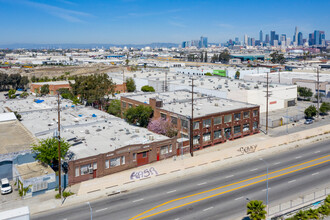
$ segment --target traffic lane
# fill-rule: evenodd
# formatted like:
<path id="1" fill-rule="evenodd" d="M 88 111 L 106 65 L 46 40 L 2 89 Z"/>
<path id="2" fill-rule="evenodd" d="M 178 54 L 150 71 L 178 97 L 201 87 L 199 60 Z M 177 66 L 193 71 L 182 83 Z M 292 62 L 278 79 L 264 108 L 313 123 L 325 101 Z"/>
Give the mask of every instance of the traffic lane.
<path id="1" fill-rule="evenodd" d="M 297 179 L 296 184 L 307 182 L 307 186 L 315 187 L 315 184 L 311 184 L 316 180 L 308 177 L 318 171 L 320 174 L 319 176 L 323 176 L 323 182 L 318 180 L 318 184 L 323 183 L 328 183 L 329 179 L 329 174 L 328 176 L 329 170 L 328 162 L 314 167 L 308 168 L 305 170 L 299 170 L 294 173 L 290 173 L 286 175 L 274 178 L 269 180 L 269 182 L 273 187 L 271 193 L 275 192 L 277 195 L 281 195 L 281 197 L 285 197 L 285 191 L 282 190 L 288 187 L 283 187 L 283 183 L 287 186 L 287 179 Z M 218 195 L 214 197 L 209 198 L 200 201 L 191 199 L 191 201 L 185 203 L 183 207 L 176 208 L 168 212 L 172 212 L 177 209 L 179 210 L 184 209 L 185 206 L 191 206 L 193 207 L 199 204 L 207 203 L 208 206 L 207 200 L 213 201 L 216 197 L 220 197 L 225 194 L 221 194 L 223 195 Z M 264 190 L 265 192 L 266 183 L 266 179 L 264 179 L 263 189 L 261 190 L 257 189 L 263 184 L 257 183 L 251 186 L 243 187 L 244 190 L 248 189 L 248 191 L 256 192 Z M 152 214 L 157 213 L 164 211 L 164 210 L 159 209 L 156 211 L 152 211 L 141 216 L 148 216 L 148 214 Z M 235 200 L 243 199 L 247 195 L 247 199 L 249 195 L 247 192 L 246 195 L 239 196 Z M 160 214 L 159 213 L 160 217 L 169 213 L 166 212 L 162 213 L 164 214 Z M 240 189 L 234 191 L 240 192 L 242 190 Z M 205 209 L 208 207 L 204 207 L 200 205 L 198 205 Z M 288 184 L 292 186 L 295 186 L 295 184 Z M 280 189 L 276 193 L 276 188 Z M 295 189 L 296 193 L 299 188 Z M 195 201 L 197 202 L 190 204 L 188 204 Z M 304 188 L 306 191 L 306 183 Z M 232 192 L 227 193 L 232 195 Z M 309 179 L 312 182 L 308 182 Z M 152 216 L 151 219 L 155 219 Z M 183 217 L 181 216 L 175 216 L 178 217 Z M 307 178 L 304 176 L 307 175 Z M 170 209 L 169 207 L 166 208 Z M 159 215 L 154 215 L 157 216 Z M 283 195 L 284 192 L 284 196 Z"/>

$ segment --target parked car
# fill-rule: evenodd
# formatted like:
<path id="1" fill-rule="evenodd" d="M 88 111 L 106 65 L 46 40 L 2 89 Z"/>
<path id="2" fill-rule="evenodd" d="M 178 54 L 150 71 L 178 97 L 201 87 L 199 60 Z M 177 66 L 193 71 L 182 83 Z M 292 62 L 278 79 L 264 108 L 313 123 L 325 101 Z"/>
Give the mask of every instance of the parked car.
<path id="1" fill-rule="evenodd" d="M 311 119 L 305 119 L 307 120 L 303 123 L 307 125 L 309 124 L 312 124 L 313 122 L 313 120 Z"/>
<path id="2" fill-rule="evenodd" d="M 3 178 L 2 180 L 1 178 L 0 188 L 1 186 L 1 194 L 7 194 L 12 192 L 12 188 L 7 178 Z"/>

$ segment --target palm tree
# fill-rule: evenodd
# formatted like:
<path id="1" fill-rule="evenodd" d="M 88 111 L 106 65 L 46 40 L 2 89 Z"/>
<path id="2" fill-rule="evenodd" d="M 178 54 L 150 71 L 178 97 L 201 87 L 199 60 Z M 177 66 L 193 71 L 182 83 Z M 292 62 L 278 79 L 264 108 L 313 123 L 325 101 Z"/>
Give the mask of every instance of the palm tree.
<path id="1" fill-rule="evenodd" d="M 324 217 L 329 215 L 330 213 L 330 208 L 324 204 L 324 205 L 321 206 L 317 209 L 318 211 L 321 215 L 322 216 Z"/>
<path id="2" fill-rule="evenodd" d="M 306 212 L 301 210 L 294 216 L 296 218 L 294 219 L 304 220 L 308 220 L 309 219 Z"/>
<path id="3" fill-rule="evenodd" d="M 319 215 L 318 210 L 314 209 L 310 209 L 307 211 L 307 215 L 309 219 L 319 219 Z"/>
<path id="4" fill-rule="evenodd" d="M 262 201 L 256 200 L 251 200 L 247 205 L 247 213 L 249 216 L 251 220 L 258 220 L 265 219 L 266 217 L 267 212 L 265 211 L 266 205 L 264 205 Z"/>

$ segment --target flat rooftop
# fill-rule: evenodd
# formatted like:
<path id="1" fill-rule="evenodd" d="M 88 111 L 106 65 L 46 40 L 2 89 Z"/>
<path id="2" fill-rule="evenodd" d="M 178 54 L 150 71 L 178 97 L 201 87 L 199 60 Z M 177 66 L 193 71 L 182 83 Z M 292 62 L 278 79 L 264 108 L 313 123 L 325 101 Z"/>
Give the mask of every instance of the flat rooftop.
<path id="1" fill-rule="evenodd" d="M 69 84 L 69 81 L 50 81 L 48 82 L 38 82 L 32 83 L 30 84 L 37 85 L 47 85 L 45 84 L 52 85 L 67 85 Z M 74 83 L 74 79 L 73 81 L 71 80 L 70 82 L 73 83 Z"/>
<path id="2" fill-rule="evenodd" d="M 42 176 L 50 174 L 55 174 L 54 170 L 49 166 L 48 165 L 46 166 L 42 165 L 40 162 L 36 161 L 36 162 L 21 164 L 23 165 L 16 165 L 16 168 L 20 175 L 23 180 L 27 180 L 33 178 Z"/>
<path id="3" fill-rule="evenodd" d="M 191 92 L 184 90 L 178 90 L 178 91 L 162 93 L 139 93 L 123 96 L 143 103 L 149 104 L 149 99 L 152 98 L 163 101 L 163 107 L 159 108 L 187 117 L 191 116 Z M 210 96 L 204 94 L 198 93 L 194 93 L 194 112 L 195 116 L 200 116 L 200 117 L 221 112 L 233 111 L 234 110 L 246 108 L 256 107 L 257 105 L 226 99 Z"/>
<path id="4" fill-rule="evenodd" d="M 104 112 L 91 107 L 77 106 L 71 107 L 71 104 L 67 105 L 61 104 L 63 107 L 61 111 L 61 137 L 66 138 L 72 146 L 70 149 L 72 158 L 77 159 L 96 155 L 112 151 L 125 146 L 139 144 L 146 144 L 157 141 L 169 139 L 168 137 L 161 135 L 155 134 L 144 128 L 137 127 L 129 124 L 122 119 L 115 117 Z M 42 139 L 52 137 L 55 130 L 57 130 L 57 110 L 49 110 L 47 111 L 30 111 L 22 113 L 22 122 L 25 127 L 39 139 Z M 52 100 L 52 97 L 45 97 L 45 102 Z M 58 103 L 54 103 L 51 107 L 55 107 Z M 29 107 L 29 102 L 25 104 Z"/>

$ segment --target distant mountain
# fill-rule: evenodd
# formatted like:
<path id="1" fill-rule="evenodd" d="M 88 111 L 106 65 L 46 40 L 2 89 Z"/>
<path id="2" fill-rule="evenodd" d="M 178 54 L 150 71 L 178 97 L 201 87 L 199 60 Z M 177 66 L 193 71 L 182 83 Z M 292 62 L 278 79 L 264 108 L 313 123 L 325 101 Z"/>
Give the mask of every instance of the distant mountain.
<path id="1" fill-rule="evenodd" d="M 113 46 L 121 47 L 125 47 L 123 46 L 130 47 L 139 48 L 143 48 L 148 46 L 152 48 L 159 48 L 164 47 L 168 48 L 172 47 L 176 47 L 179 45 L 175 43 L 160 43 L 140 44 L 89 44 L 69 44 L 71 43 L 63 44 L 40 44 L 22 43 L 18 43 L 16 44 L 0 44 L 0 49 L 6 49 L 4 48 L 13 49 L 60 49 L 58 48 L 64 49 L 68 49 L 72 48 L 83 49 L 102 48 L 102 47 L 107 49 L 110 47 L 115 47 Z"/>

